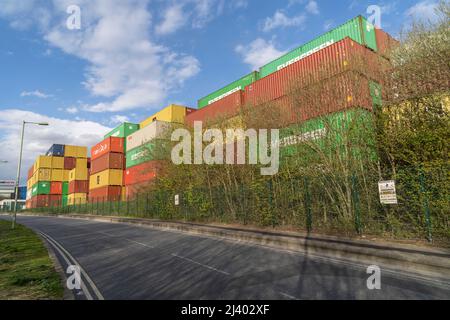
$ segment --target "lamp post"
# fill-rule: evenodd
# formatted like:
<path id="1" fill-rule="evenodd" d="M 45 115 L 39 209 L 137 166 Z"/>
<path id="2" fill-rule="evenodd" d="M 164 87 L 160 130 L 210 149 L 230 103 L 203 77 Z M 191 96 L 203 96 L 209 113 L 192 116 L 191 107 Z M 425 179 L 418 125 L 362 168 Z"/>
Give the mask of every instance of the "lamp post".
<path id="1" fill-rule="evenodd" d="M 14 213 L 13 215 L 12 224 L 12 229 L 16 228 L 15 227 L 17 215 L 17 207 L 19 188 L 21 170 L 21 166 L 23 150 L 23 145 L 25 128 L 26 124 L 32 124 L 42 126 L 47 126 L 50 124 L 44 122 L 40 123 L 34 122 L 29 122 L 23 121 L 22 126 L 21 136 L 20 151 L 18 165 L 17 171 L 17 175 L 15 189 Z"/>

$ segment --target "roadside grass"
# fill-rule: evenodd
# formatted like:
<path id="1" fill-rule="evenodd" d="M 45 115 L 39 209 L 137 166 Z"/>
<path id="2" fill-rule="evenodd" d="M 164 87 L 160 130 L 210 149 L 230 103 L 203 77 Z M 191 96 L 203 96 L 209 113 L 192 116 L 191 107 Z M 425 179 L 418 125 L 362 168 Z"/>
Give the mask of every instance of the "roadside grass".
<path id="1" fill-rule="evenodd" d="M 59 274 L 57 273 L 49 256 L 48 252 L 41 239 L 31 230 L 21 225 L 17 225 L 16 229 L 12 231 L 10 222 L 0 220 L 0 299 L 5 300 L 58 300 L 63 298 L 64 291 Z"/>

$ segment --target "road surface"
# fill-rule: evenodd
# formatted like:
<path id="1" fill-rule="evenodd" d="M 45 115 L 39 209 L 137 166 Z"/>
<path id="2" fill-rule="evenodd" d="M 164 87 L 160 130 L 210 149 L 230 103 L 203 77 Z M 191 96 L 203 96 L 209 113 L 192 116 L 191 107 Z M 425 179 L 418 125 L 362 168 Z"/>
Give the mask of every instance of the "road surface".
<path id="1" fill-rule="evenodd" d="M 394 272 L 381 268 L 381 290 L 371 290 L 367 289 L 367 280 L 370 275 L 366 273 L 368 265 L 351 263 L 339 260 L 331 259 L 209 237 L 123 224 L 105 223 L 73 219 L 40 217 L 19 217 L 18 222 L 31 228 L 42 235 L 54 249 L 65 271 L 70 263 L 81 266 L 83 289 L 73 291 L 76 299 L 185 299 L 189 300 L 206 299 L 246 300 L 251 299 L 276 300 L 285 299 L 450 299 L 450 288 L 441 283 Z"/>

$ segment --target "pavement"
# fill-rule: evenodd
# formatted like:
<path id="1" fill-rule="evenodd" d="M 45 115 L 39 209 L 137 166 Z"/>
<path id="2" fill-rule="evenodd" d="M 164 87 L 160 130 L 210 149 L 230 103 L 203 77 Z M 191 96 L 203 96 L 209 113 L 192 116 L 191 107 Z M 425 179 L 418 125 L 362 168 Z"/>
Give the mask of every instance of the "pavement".
<path id="1" fill-rule="evenodd" d="M 162 230 L 135 225 L 53 217 L 32 217 L 18 216 L 18 222 L 31 228 L 41 235 L 53 250 L 64 271 L 70 265 L 79 265 L 82 276 L 82 288 L 71 290 L 75 299 L 102 300 L 259 300 L 338 299 L 350 300 L 359 299 L 391 300 L 396 299 L 450 299 L 450 287 L 447 282 L 390 269 L 379 264 L 381 271 L 381 289 L 369 290 L 367 286 L 369 264 L 332 258 L 304 252 L 297 252 L 202 235 L 195 235 L 173 230 Z M 1 215 L 0 219 L 10 219 Z"/>

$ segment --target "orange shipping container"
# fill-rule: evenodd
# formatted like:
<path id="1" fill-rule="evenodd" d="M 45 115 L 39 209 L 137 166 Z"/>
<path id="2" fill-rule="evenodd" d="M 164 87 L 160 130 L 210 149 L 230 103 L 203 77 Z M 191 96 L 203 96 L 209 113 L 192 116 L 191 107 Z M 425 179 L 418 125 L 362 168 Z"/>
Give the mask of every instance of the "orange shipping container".
<path id="1" fill-rule="evenodd" d="M 91 153 L 91 161 L 92 161 L 110 152 L 120 153 L 124 153 L 124 138 L 110 137 L 103 141 L 92 148 Z"/>
<path id="2" fill-rule="evenodd" d="M 63 182 L 51 182 L 50 189 L 50 194 L 53 195 L 62 195 Z"/>

